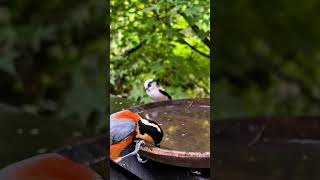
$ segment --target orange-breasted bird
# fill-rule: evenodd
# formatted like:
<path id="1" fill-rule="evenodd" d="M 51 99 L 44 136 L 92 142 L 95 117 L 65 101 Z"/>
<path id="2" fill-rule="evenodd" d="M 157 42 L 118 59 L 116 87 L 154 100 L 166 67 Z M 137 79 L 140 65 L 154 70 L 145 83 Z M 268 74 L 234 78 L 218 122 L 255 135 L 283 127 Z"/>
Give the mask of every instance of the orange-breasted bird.
<path id="1" fill-rule="evenodd" d="M 163 132 L 160 126 L 155 122 L 150 120 L 144 119 L 137 114 L 128 110 L 123 110 L 115 113 L 110 116 L 110 159 L 117 162 L 130 155 L 137 155 L 139 162 L 142 162 L 139 156 L 138 152 L 141 145 L 144 141 L 150 144 L 153 144 L 159 147 L 161 141 L 163 137 Z M 120 157 L 123 150 L 130 144 L 134 141 L 135 138 L 139 140 L 136 145 L 135 150 L 129 154 L 122 157 Z"/>

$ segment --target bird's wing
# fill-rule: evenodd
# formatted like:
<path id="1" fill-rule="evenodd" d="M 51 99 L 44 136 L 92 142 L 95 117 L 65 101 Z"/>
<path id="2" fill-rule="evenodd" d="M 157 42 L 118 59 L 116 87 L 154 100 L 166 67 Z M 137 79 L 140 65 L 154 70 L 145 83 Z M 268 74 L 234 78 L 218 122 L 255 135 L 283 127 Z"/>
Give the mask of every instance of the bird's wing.
<path id="1" fill-rule="evenodd" d="M 169 97 L 167 98 L 171 100 L 172 99 L 170 95 L 162 88 L 159 88 L 159 92 L 167 97 Z"/>
<path id="2" fill-rule="evenodd" d="M 126 138 L 133 132 L 134 132 L 136 126 L 135 122 L 129 119 L 125 119 L 117 120 L 110 118 L 110 144 L 114 144 L 117 143 Z"/>

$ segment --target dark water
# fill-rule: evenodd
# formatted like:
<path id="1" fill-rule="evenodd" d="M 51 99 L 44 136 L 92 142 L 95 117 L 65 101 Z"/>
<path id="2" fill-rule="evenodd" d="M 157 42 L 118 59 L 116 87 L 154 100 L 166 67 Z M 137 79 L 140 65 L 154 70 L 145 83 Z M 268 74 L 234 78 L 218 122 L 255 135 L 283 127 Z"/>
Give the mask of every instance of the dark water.
<path id="1" fill-rule="evenodd" d="M 193 152 L 206 152 L 210 151 L 210 131 L 209 114 L 210 110 L 209 106 L 198 107 L 194 106 L 191 107 L 187 106 L 180 106 L 178 107 L 168 106 L 151 109 L 140 113 L 141 116 L 148 118 L 155 121 L 160 125 L 164 132 L 164 136 L 161 144 L 161 148 L 173 150 Z"/>

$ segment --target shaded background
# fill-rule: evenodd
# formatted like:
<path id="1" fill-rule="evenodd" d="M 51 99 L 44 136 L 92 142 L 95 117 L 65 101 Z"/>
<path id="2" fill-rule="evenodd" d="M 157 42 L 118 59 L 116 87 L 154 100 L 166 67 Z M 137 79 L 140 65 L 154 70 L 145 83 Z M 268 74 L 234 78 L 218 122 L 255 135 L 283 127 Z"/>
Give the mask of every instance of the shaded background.
<path id="1" fill-rule="evenodd" d="M 319 1 L 314 0 L 302 1 L 288 1 L 284 0 L 270 1 L 264 1 L 241 0 L 237 1 L 217 1 L 215 4 L 215 16 L 216 22 L 214 30 L 215 34 L 216 50 L 213 72 L 214 80 L 214 97 L 215 101 L 214 116 L 218 118 L 225 117 L 233 117 L 273 115 L 291 116 L 298 115 L 319 115 L 320 105 L 320 48 L 319 44 L 320 36 L 320 26 L 317 20 L 320 18 Z"/>
<path id="2" fill-rule="evenodd" d="M 45 1 L 35 0 L 31 1 L 12 0 L 1 2 L 0 7 L 0 120 L 0 168 L 15 161 L 40 153 L 46 152 L 52 149 L 87 137 L 91 137 L 106 131 L 106 127 L 102 121 L 106 104 L 105 81 L 107 31 L 105 11 L 105 4 L 101 1 L 88 0 L 84 1 L 59 1 L 53 0 Z"/>
<path id="3" fill-rule="evenodd" d="M 127 98 L 127 100 L 137 103 L 141 103 L 150 102 L 144 90 L 143 84 L 145 80 L 152 78 L 157 79 L 164 88 L 172 95 L 173 99 L 186 98 L 209 97 L 210 91 L 210 1 L 208 0 L 176 1 L 170 0 L 159 1 L 155 0 L 130 0 L 120 1 L 110 0 L 110 16 L 111 14 L 110 33 L 111 40 L 110 47 L 110 82 L 111 86 L 110 93 L 112 97 L 111 101 L 116 97 Z"/>
<path id="4" fill-rule="evenodd" d="M 217 179 L 277 180 L 290 179 L 302 180 L 313 179 L 319 179 L 320 175 L 318 170 L 320 153 L 319 140 L 320 80 L 320 48 L 319 44 L 320 28 L 318 21 L 320 17 L 319 8 L 320 4 L 317 0 L 297 1 L 277 0 L 265 1 L 240 0 L 236 1 L 215 1 L 215 22 L 213 30 L 215 37 L 215 59 L 213 71 L 214 86 L 213 99 L 214 103 L 213 114 L 216 121 L 213 126 L 213 137 L 214 155 L 212 173 Z M 295 116 L 316 116 L 312 118 L 295 118 Z"/>

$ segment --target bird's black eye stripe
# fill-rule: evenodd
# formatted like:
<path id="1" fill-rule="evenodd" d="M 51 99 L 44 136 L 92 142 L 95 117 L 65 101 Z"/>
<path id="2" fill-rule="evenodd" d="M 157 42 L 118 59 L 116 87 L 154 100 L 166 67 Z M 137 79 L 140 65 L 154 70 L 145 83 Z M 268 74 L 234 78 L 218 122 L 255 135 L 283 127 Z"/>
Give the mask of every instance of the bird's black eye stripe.
<path id="1" fill-rule="evenodd" d="M 148 87 L 151 87 L 151 85 L 154 81 L 155 80 L 151 81 L 148 83 Z"/>

